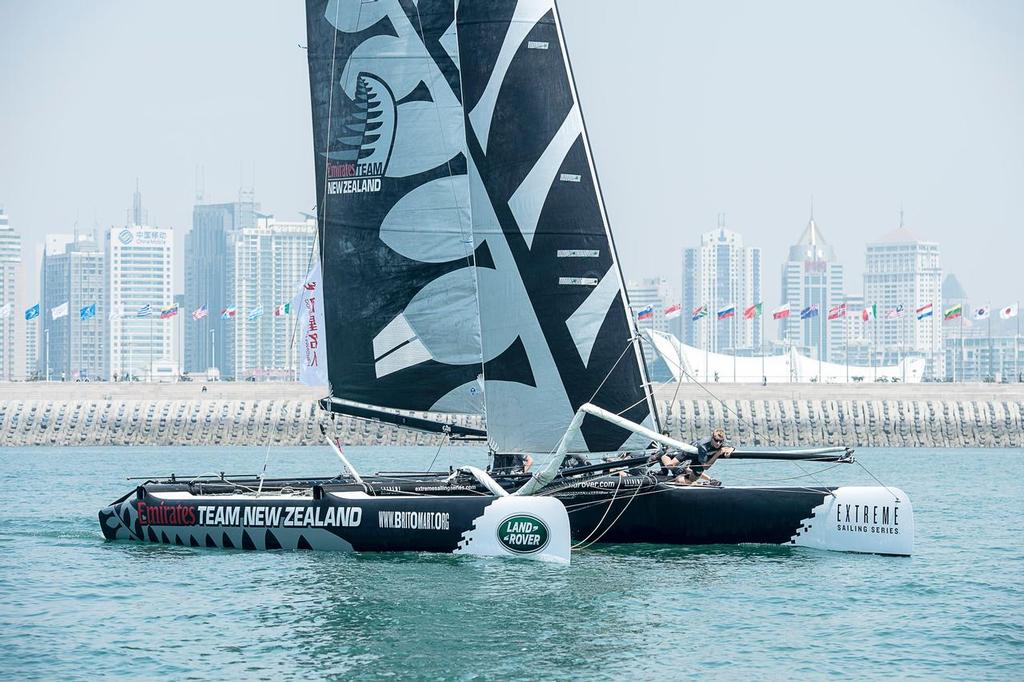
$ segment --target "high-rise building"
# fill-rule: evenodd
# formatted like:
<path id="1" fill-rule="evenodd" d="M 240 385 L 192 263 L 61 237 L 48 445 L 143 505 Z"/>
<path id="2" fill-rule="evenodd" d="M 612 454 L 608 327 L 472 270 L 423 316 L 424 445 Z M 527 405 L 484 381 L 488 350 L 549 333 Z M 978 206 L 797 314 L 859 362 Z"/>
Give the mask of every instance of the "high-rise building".
<path id="1" fill-rule="evenodd" d="M 0 380 L 7 381 L 19 378 L 21 373 L 17 357 L 19 318 L 23 322 L 22 311 L 17 309 L 20 300 L 17 294 L 17 283 L 20 278 L 21 264 L 21 237 L 10 225 L 5 210 L 0 206 Z"/>
<path id="2" fill-rule="evenodd" d="M 41 325 L 44 330 L 44 374 L 48 368 L 50 378 L 64 380 L 89 379 L 104 379 L 108 376 L 106 346 L 106 284 L 103 254 L 94 241 L 76 240 L 72 238 L 66 245 L 63 253 L 44 253 L 42 280 L 43 295 L 40 315 Z"/>
<path id="3" fill-rule="evenodd" d="M 761 252 L 759 248 L 744 246 L 741 235 L 726 229 L 720 222 L 719 228 L 702 234 L 699 248 L 685 248 L 683 260 L 682 305 L 682 325 L 683 341 L 689 345 L 717 352 L 760 353 L 762 341 L 762 319 L 744 319 L 743 308 L 762 302 L 762 287 Z M 723 321 L 716 320 L 716 312 L 730 305 L 735 306 L 735 315 Z M 707 316 L 697 321 L 692 320 L 694 310 L 706 305 Z"/>
<path id="4" fill-rule="evenodd" d="M 138 225 L 132 225 L 123 228 L 111 227 L 105 234 L 105 248 L 107 292 L 105 309 L 109 318 L 108 368 L 111 375 L 123 376 L 129 373 L 141 379 L 156 379 L 175 375 L 178 370 L 174 318 L 161 320 L 161 311 L 174 304 L 173 291 L 174 234 L 171 229 Z"/>
<path id="5" fill-rule="evenodd" d="M 60 356 L 66 346 L 65 341 L 58 342 L 58 337 L 62 338 L 62 331 L 56 328 L 52 315 L 52 310 L 66 301 L 67 276 L 61 273 L 63 268 L 62 258 L 68 246 L 76 241 L 76 234 L 46 234 L 39 268 L 40 312 L 38 318 L 32 321 L 36 323 L 38 345 L 37 366 L 39 378 L 48 380 L 53 377 L 50 371 L 51 366 L 59 367 L 61 363 Z M 55 327 L 53 340 L 51 337 L 51 326 Z M 56 370 L 56 378 L 60 379 L 60 369 Z M 51 343 L 57 343 L 56 351 Z"/>
<path id="6" fill-rule="evenodd" d="M 788 346 L 794 346 L 809 356 L 827 361 L 842 361 L 844 323 L 842 319 L 828 321 L 829 308 L 844 302 L 844 273 L 842 265 L 838 263 L 833 248 L 826 242 L 812 215 L 798 242 L 790 247 L 787 260 L 782 269 L 782 302 L 790 307 L 790 316 L 780 321 L 779 337 Z M 817 315 L 812 315 L 812 306 L 816 307 Z"/>
<path id="7" fill-rule="evenodd" d="M 300 222 L 279 221 L 272 218 L 259 218 L 255 227 L 237 230 L 228 244 L 228 280 L 231 284 L 226 304 L 237 311 L 233 318 L 224 321 L 226 354 L 224 374 L 240 380 L 248 377 L 294 379 L 298 356 L 298 343 L 292 343 L 297 311 L 292 311 L 287 315 L 274 315 L 277 307 L 290 303 L 297 293 L 315 256 L 316 220 L 310 219 Z"/>
<path id="8" fill-rule="evenodd" d="M 183 314 L 188 315 L 205 305 L 208 314 L 198 320 L 187 318 L 185 326 L 185 371 L 200 372 L 210 366 L 223 367 L 225 363 L 224 344 L 215 342 L 218 335 L 223 340 L 226 329 L 219 315 L 227 304 L 228 274 L 227 244 L 236 230 L 256 227 L 256 216 L 260 206 L 254 201 L 252 191 L 242 191 L 238 202 L 215 204 L 198 204 L 193 207 L 192 229 L 185 237 L 185 302 Z"/>
<path id="9" fill-rule="evenodd" d="M 894 364 L 906 357 L 921 357 L 927 361 L 925 377 L 944 377 L 944 356 L 942 350 L 942 274 L 940 252 L 938 243 L 921 241 L 904 226 L 901 215 L 899 227 L 875 242 L 867 244 L 864 278 L 864 296 L 866 306 L 876 305 L 878 317 L 871 325 L 869 332 L 874 358 L 880 364 Z"/>

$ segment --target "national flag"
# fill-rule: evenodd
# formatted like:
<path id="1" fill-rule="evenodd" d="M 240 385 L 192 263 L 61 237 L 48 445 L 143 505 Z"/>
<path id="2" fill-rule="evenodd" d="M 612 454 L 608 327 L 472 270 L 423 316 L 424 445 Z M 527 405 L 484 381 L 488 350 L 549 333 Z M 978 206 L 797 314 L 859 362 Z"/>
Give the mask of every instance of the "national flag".
<path id="1" fill-rule="evenodd" d="M 1004 320 L 1009 319 L 1018 315 L 1018 304 L 1014 303 L 1016 304 L 1009 305 L 1005 307 L 1000 310 L 1000 318 Z"/>
<path id="2" fill-rule="evenodd" d="M 666 320 L 671 319 L 675 319 L 681 315 L 681 304 L 676 303 L 669 306 L 665 308 L 664 312 L 664 316 Z"/>
<path id="3" fill-rule="evenodd" d="M 847 303 L 843 303 L 829 307 L 827 319 L 830 321 L 845 317 L 847 314 Z"/>
<path id="4" fill-rule="evenodd" d="M 198 308 L 193 311 L 191 315 L 193 320 L 199 320 L 207 317 L 208 313 L 208 306 L 204 303 Z"/>
<path id="5" fill-rule="evenodd" d="M 654 313 L 654 307 L 650 305 L 638 311 L 637 316 L 637 321 L 642 321 L 646 320 L 653 319 Z"/>
<path id="6" fill-rule="evenodd" d="M 168 306 L 164 306 L 161 310 L 160 317 L 162 319 L 168 319 L 177 315 L 179 311 L 178 305 L 176 303 Z"/>
<path id="7" fill-rule="evenodd" d="M 762 303 L 756 303 L 744 309 L 744 319 L 753 319 L 762 315 Z"/>
<path id="8" fill-rule="evenodd" d="M 801 310 L 800 315 L 800 319 L 807 319 L 818 316 L 819 312 L 817 304 L 813 304 L 808 306 Z"/>
<path id="9" fill-rule="evenodd" d="M 717 320 L 723 320 L 728 319 L 734 317 L 736 313 L 736 309 L 735 304 L 728 304 L 717 311 Z"/>
<path id="10" fill-rule="evenodd" d="M 904 317 L 905 313 L 904 305 L 900 304 L 891 310 L 887 314 L 887 319 L 899 319 Z"/>
<path id="11" fill-rule="evenodd" d="M 963 309 L 962 308 L 962 304 L 958 304 L 949 308 L 944 311 L 944 321 L 947 321 L 959 318 L 962 316 Z"/>
<path id="12" fill-rule="evenodd" d="M 877 304 L 871 304 L 870 306 L 866 306 L 861 312 L 861 319 L 865 322 L 877 319 Z"/>
<path id="13" fill-rule="evenodd" d="M 222 309 L 221 314 L 221 319 L 232 319 L 236 316 L 237 312 L 237 308 L 234 306 L 230 306 Z"/>
<path id="14" fill-rule="evenodd" d="M 39 317 L 40 313 L 40 305 L 38 303 L 33 306 L 25 310 L 24 316 L 25 320 L 29 320 L 34 319 Z"/>
<path id="15" fill-rule="evenodd" d="M 274 316 L 285 316 L 290 314 L 291 310 L 291 303 L 284 303 L 276 306 L 274 310 Z"/>
<path id="16" fill-rule="evenodd" d="M 96 313 L 96 305 L 94 302 L 93 304 L 80 308 L 80 320 L 86 320 L 95 317 Z"/>
<path id="17" fill-rule="evenodd" d="M 262 306 L 258 306 L 258 307 L 249 311 L 247 315 L 247 320 L 253 320 L 257 319 L 263 315 L 263 310 Z"/>
<path id="18" fill-rule="evenodd" d="M 788 304 L 784 304 L 772 310 L 772 315 L 774 320 L 778 320 L 787 318 L 790 316 L 791 312 L 790 308 Z"/>
<path id="19" fill-rule="evenodd" d="M 916 316 L 917 320 L 921 320 L 933 316 L 933 303 L 928 303 L 916 309 Z"/>
<path id="20" fill-rule="evenodd" d="M 974 320 L 981 320 L 988 319 L 990 316 L 991 310 L 989 306 L 983 306 L 976 309 L 974 313 Z"/>
<path id="21" fill-rule="evenodd" d="M 708 315 L 708 310 L 706 305 L 700 305 L 692 310 L 691 315 L 691 321 L 697 321 L 704 318 Z"/>
<path id="22" fill-rule="evenodd" d="M 51 309 L 51 316 L 53 320 L 56 320 L 67 316 L 69 312 L 69 302 L 65 301 L 65 302 Z"/>
<path id="23" fill-rule="evenodd" d="M 137 312 L 135 317 L 142 318 L 149 318 L 152 314 L 152 308 L 151 304 L 144 304 Z"/>
<path id="24" fill-rule="evenodd" d="M 0 319 L 6 318 L 10 316 L 13 307 L 13 303 L 8 303 L 1 307 L 0 308 Z"/>

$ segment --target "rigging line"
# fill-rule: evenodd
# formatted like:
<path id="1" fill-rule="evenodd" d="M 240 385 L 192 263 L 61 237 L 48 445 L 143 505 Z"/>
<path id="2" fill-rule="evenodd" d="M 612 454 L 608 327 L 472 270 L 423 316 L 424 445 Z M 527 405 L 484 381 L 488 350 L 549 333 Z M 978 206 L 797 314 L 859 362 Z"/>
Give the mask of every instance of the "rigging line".
<path id="1" fill-rule="evenodd" d="M 594 399 L 616 368 L 619 363 L 632 346 L 635 340 L 633 337 L 630 337 L 626 346 L 616 361 L 609 370 L 592 395 L 587 402 L 592 403 Z"/>
<path id="2" fill-rule="evenodd" d="M 443 447 L 448 443 L 449 439 L 449 434 L 443 434 L 441 441 L 435 454 L 430 464 L 427 468 L 427 472 L 431 471 L 433 466 Z"/>
<path id="3" fill-rule="evenodd" d="M 898 502 L 900 501 L 898 496 L 896 496 L 894 492 L 888 486 L 883 483 L 869 470 L 860 462 L 858 460 L 854 460 L 865 472 L 881 486 L 887 490 L 896 500 Z"/>
<path id="4" fill-rule="evenodd" d="M 623 508 L 615 518 L 600 535 L 584 547 L 577 546 L 578 549 L 586 549 L 600 541 L 615 525 L 636 498 L 641 487 L 638 485 L 633 494 L 623 507 Z M 612 508 L 610 504 L 609 509 Z"/>
<path id="5" fill-rule="evenodd" d="M 598 530 L 611 509 L 621 487 L 622 481 L 620 477 L 609 501 L 608 506 L 601 518 L 589 534 L 582 540 L 574 545 L 571 546 L 571 549 L 578 549 L 592 537 Z"/>

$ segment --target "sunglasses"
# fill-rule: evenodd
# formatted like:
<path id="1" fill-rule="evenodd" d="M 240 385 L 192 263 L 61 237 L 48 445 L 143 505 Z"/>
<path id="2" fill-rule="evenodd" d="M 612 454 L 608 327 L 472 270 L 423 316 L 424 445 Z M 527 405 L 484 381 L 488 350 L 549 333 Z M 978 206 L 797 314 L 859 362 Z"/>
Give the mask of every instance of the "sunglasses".
<path id="1" fill-rule="evenodd" d="M 724 439 L 720 438 L 714 438 L 713 437 L 712 442 L 716 443 L 720 443 L 724 442 Z"/>

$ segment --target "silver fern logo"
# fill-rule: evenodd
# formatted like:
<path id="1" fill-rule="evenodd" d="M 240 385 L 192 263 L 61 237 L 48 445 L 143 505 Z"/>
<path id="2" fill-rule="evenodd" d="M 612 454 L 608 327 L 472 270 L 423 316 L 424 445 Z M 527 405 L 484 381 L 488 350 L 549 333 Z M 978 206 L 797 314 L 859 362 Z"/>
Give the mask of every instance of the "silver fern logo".
<path id="1" fill-rule="evenodd" d="M 351 99 L 341 122 L 339 134 L 330 141 L 327 153 L 327 194 L 348 194 L 380 191 L 381 178 L 385 175 L 393 146 L 397 119 L 397 111 L 393 93 L 384 81 L 375 75 L 363 72 L 357 78 L 355 97 Z"/>

